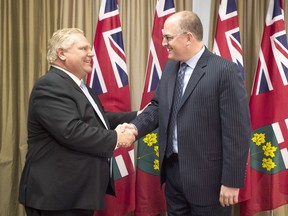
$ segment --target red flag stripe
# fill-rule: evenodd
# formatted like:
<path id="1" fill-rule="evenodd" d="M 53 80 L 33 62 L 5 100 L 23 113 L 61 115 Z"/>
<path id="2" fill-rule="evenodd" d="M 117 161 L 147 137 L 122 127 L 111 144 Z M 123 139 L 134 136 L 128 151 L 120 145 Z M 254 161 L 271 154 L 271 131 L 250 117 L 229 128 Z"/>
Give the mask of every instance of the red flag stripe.
<path id="1" fill-rule="evenodd" d="M 147 61 L 145 83 L 142 96 L 141 108 L 145 107 L 149 103 L 153 96 L 159 81 L 161 77 L 162 71 L 167 60 L 167 50 L 162 45 L 162 31 L 165 21 L 169 16 L 175 12 L 174 4 L 174 0 L 158 0 L 155 10 L 154 20 L 152 34 L 152 38 L 150 42 L 150 49 Z M 136 177 L 136 208 L 134 214 L 136 216 L 154 216 L 164 212 L 166 208 L 164 194 L 162 189 L 161 191 L 160 180 L 159 175 L 153 175 L 139 168 L 140 161 L 138 159 Z M 141 154 L 140 150 L 144 146 L 143 142 L 138 141 L 138 152 L 137 156 Z M 154 162 L 149 159 L 150 165 Z"/>
<path id="2" fill-rule="evenodd" d="M 96 31 L 94 39 L 94 46 L 95 56 L 93 60 L 93 69 L 92 73 L 88 75 L 87 80 L 88 85 L 97 92 L 105 111 L 131 111 L 130 90 L 128 80 L 128 76 L 125 53 L 124 49 L 121 26 L 117 2 L 117 0 L 102 0 L 101 3 Z M 116 165 L 124 175 L 115 181 L 115 192 L 118 197 L 106 196 L 106 210 L 95 212 L 95 215 L 106 216 L 111 216 L 124 215 L 134 210 L 135 208 L 135 178 L 134 161 L 131 161 L 130 155 L 134 155 L 134 148 L 133 146 L 127 149 L 119 148 L 114 152 L 115 162 L 120 162 Z"/>
<path id="3" fill-rule="evenodd" d="M 285 30 L 284 19 L 283 0 L 270 0 L 266 18 L 255 76 L 250 99 L 250 109 L 253 137 L 257 133 L 256 138 L 259 134 L 267 136 L 267 140 L 263 140 L 267 154 L 263 158 L 258 164 L 252 154 L 250 158 L 251 162 L 250 172 L 251 170 L 251 176 L 250 180 L 252 191 L 250 199 L 240 204 L 240 210 L 241 216 L 251 216 L 258 212 L 269 210 L 272 212 L 276 208 L 282 205 L 288 204 L 288 188 L 287 184 L 288 178 L 288 154 L 287 150 L 288 136 L 287 124 L 288 114 L 288 107 L 284 104 L 288 97 L 287 78 L 284 72 L 284 68 L 288 66 L 288 60 L 287 55 L 288 51 L 287 38 Z M 271 131 L 271 125 L 274 130 Z M 253 143 L 250 148 L 253 149 Z M 277 142 L 273 139 L 276 137 Z"/>

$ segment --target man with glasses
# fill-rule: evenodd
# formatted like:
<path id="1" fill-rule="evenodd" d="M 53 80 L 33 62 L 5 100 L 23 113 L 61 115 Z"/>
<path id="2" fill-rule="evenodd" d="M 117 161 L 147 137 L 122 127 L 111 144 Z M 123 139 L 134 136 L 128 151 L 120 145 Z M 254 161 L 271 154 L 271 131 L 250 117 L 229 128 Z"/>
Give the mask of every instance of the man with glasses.
<path id="1" fill-rule="evenodd" d="M 238 202 L 239 188 L 243 186 L 244 182 L 246 163 L 248 154 L 250 134 L 250 119 L 246 92 L 237 64 L 211 53 L 202 43 L 203 31 L 202 23 L 196 14 L 190 11 L 182 11 L 169 17 L 164 24 L 162 45 L 167 48 L 169 60 L 165 66 L 158 88 L 149 106 L 134 120 L 127 127 L 137 127 L 139 138 L 159 127 L 160 162 L 161 168 L 161 183 L 166 182 L 165 191 L 167 206 L 167 211 L 169 216 L 203 215 L 208 216 L 226 216 L 231 215 L 231 206 Z"/>

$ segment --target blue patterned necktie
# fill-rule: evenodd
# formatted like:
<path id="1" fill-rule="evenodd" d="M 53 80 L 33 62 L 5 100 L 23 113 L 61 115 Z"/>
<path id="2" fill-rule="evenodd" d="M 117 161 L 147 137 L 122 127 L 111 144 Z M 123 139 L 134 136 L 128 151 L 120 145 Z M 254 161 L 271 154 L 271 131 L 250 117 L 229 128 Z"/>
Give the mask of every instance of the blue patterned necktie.
<path id="1" fill-rule="evenodd" d="M 167 143 L 166 156 L 167 158 L 173 154 L 174 153 L 173 148 L 173 140 L 175 136 L 174 135 L 175 125 L 176 127 L 178 109 L 180 104 L 183 92 L 184 82 L 184 78 L 186 69 L 188 65 L 184 62 L 183 62 L 178 73 L 175 87 L 174 92 L 174 96 L 172 108 L 172 112 L 170 117 L 169 130 L 169 134 Z"/>

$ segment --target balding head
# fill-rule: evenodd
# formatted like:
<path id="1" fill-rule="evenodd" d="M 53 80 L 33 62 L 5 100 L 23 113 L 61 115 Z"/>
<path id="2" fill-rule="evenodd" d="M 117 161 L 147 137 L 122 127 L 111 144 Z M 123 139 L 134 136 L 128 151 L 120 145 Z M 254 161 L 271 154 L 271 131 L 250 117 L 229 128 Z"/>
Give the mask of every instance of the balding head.
<path id="1" fill-rule="evenodd" d="M 203 37 L 203 28 L 202 23 L 198 16 L 198 15 L 191 11 L 181 11 L 170 16 L 166 21 L 167 22 L 173 22 L 175 26 L 176 25 L 177 25 L 179 29 L 179 32 L 189 32 L 193 33 L 195 37 L 198 41 L 202 41 Z"/>

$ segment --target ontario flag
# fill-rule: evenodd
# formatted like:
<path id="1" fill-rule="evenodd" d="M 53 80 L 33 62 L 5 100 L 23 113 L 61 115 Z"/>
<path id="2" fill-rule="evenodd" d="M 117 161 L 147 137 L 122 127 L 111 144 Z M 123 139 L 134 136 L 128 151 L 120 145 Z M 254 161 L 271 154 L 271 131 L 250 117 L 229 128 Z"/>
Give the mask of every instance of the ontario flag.
<path id="1" fill-rule="evenodd" d="M 285 30 L 283 4 L 282 0 L 270 0 L 259 55 L 250 101 L 250 108 L 252 128 L 252 132 L 250 146 L 250 150 L 251 192 L 251 199 L 244 202 L 240 203 L 240 208 L 241 216 L 250 216 L 258 212 L 275 209 L 280 206 L 288 203 L 288 141 L 288 108 L 287 104 L 288 92 L 288 50 L 287 39 Z"/>
<path id="2" fill-rule="evenodd" d="M 245 75 L 243 63 L 242 46 L 241 48 L 240 31 L 238 21 L 238 16 L 236 4 L 236 0 L 220 0 L 219 10 L 215 35 L 213 51 L 216 54 L 236 63 L 238 66 L 244 82 L 245 82 Z M 249 164 L 249 159 L 248 157 L 247 170 L 245 178 L 245 183 L 246 187 L 240 190 L 239 197 L 238 196 L 239 202 L 246 200 L 250 197 L 251 191 L 250 185 L 249 183 L 250 179 Z"/>
<path id="3" fill-rule="evenodd" d="M 118 5 L 116 0 L 102 0 L 100 8 L 98 22 L 94 40 L 94 44 L 93 51 L 95 55 L 93 58 L 93 71 L 87 76 L 87 84 L 96 91 L 104 107 L 105 111 L 131 111 L 130 91 L 129 87 L 125 53 L 124 49 L 121 26 L 119 15 Z M 113 175 L 115 182 L 115 187 L 116 197 L 108 195 L 106 197 L 106 210 L 95 212 L 95 215 L 118 216 L 122 216 L 129 212 L 134 211 L 135 207 L 135 183 L 134 160 L 134 147 L 132 146 L 126 149 L 122 148 L 117 148 L 114 152 L 114 158 L 112 158 Z"/>
<path id="4" fill-rule="evenodd" d="M 236 4 L 235 0 L 220 0 L 217 23 L 216 28 L 214 43 L 213 52 L 218 55 L 223 57 L 237 64 L 242 75 L 243 80 L 245 80 L 244 71 L 242 52 L 241 42 L 240 37 L 240 33 L 238 21 L 238 17 Z"/>
<path id="5" fill-rule="evenodd" d="M 166 211 L 166 207 L 164 195 L 164 192 L 161 188 L 160 181 L 159 146 L 157 137 L 158 129 L 138 140 L 137 164 L 136 181 L 136 205 L 135 216 L 153 216 Z M 162 74 L 162 70 L 167 60 L 167 50 L 162 45 L 162 37 L 163 39 L 162 31 L 164 23 L 169 16 L 175 12 L 174 4 L 174 0 L 158 0 L 155 11 L 153 28 L 152 33 L 152 37 L 150 43 L 150 49 L 146 69 L 146 75 L 144 88 L 142 96 L 141 109 L 145 107 L 149 103 L 153 96 Z"/>

